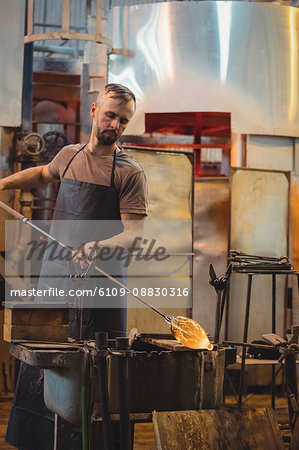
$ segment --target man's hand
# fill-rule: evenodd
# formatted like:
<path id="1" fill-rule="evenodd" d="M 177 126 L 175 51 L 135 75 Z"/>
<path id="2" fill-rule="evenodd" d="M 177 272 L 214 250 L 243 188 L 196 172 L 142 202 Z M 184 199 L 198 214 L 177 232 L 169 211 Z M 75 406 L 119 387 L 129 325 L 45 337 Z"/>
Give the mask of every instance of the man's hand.
<path id="1" fill-rule="evenodd" d="M 74 262 L 79 263 L 82 269 L 86 269 L 90 263 L 92 261 L 97 257 L 101 249 L 105 248 L 112 253 L 114 248 L 119 247 L 126 251 L 130 248 L 136 237 L 141 238 L 143 234 L 144 221 L 145 217 L 144 215 L 134 214 L 123 214 L 121 217 L 124 228 L 123 232 L 108 239 L 101 241 L 91 241 L 84 244 L 74 253 Z"/>
<path id="2" fill-rule="evenodd" d="M 82 245 L 78 250 L 74 252 L 73 259 L 75 263 L 80 263 L 80 266 L 82 270 L 87 269 L 87 268 L 93 260 L 97 257 L 98 251 L 100 247 L 98 241 L 92 241 Z"/>

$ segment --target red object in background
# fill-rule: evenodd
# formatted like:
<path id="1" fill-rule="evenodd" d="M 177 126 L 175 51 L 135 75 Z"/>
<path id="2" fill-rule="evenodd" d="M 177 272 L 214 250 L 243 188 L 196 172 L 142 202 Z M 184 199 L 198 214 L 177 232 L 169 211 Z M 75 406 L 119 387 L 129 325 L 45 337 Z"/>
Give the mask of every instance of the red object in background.
<path id="1" fill-rule="evenodd" d="M 196 150 L 195 155 L 195 172 L 194 174 L 195 178 L 199 178 L 201 175 L 201 163 L 200 154 L 200 150 Z"/>
<path id="2" fill-rule="evenodd" d="M 229 160 L 230 140 L 230 135 L 231 131 L 230 124 L 230 113 L 220 112 L 180 112 L 176 113 L 149 113 L 145 115 L 145 133 L 156 133 L 176 135 L 190 135 L 194 136 L 194 143 L 197 147 L 195 161 L 195 177 L 206 176 L 220 176 L 226 175 L 221 173 L 221 164 L 211 165 L 206 165 L 202 168 L 201 159 L 201 152 L 200 147 L 215 147 L 223 149 L 223 157 Z M 212 144 L 202 143 L 203 138 L 210 138 Z M 213 139 L 217 138 L 217 144 L 213 144 Z M 191 148 L 188 144 L 187 148 Z"/>

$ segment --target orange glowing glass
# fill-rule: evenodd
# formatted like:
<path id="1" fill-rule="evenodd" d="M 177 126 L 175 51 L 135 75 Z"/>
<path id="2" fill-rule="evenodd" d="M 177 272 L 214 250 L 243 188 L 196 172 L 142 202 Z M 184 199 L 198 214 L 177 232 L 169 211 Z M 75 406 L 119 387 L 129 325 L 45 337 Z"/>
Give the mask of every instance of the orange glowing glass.
<path id="1" fill-rule="evenodd" d="M 175 317 L 171 316 L 166 316 L 165 319 L 170 325 L 171 330 L 174 337 L 181 343 L 185 346 L 189 348 L 196 349 L 202 349 L 213 350 L 213 344 L 211 344 L 205 331 L 198 323 L 191 319 L 183 316 L 179 316 Z"/>

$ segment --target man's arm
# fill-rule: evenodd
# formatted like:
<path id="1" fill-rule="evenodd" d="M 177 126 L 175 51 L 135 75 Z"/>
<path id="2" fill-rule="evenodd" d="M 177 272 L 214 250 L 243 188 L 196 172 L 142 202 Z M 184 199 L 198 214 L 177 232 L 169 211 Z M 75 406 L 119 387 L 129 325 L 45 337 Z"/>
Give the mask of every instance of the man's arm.
<path id="1" fill-rule="evenodd" d="M 27 189 L 43 187 L 50 182 L 57 180 L 49 173 L 47 164 L 43 166 L 38 166 L 23 170 L 19 172 L 13 174 L 0 180 L 0 190 L 15 189 Z"/>
<path id="2" fill-rule="evenodd" d="M 123 223 L 124 228 L 123 232 L 108 239 L 97 242 L 93 241 L 86 243 L 81 251 L 77 253 L 74 259 L 78 262 L 85 258 L 90 260 L 94 259 L 101 248 L 111 248 L 120 247 L 127 251 L 132 245 L 136 238 L 140 238 L 138 243 L 141 244 L 140 239 L 142 239 L 143 233 L 145 215 L 139 214 L 121 214 L 121 218 Z M 135 248 L 138 246 L 137 242 Z"/>
<path id="3" fill-rule="evenodd" d="M 144 223 L 145 215 L 132 213 L 130 214 L 121 214 L 121 218 L 124 228 L 123 232 L 108 239 L 100 242 L 100 247 L 108 247 L 113 248 L 117 246 L 124 248 L 126 250 L 131 247 L 132 242 L 134 241 L 136 237 L 142 237 L 143 235 Z"/>

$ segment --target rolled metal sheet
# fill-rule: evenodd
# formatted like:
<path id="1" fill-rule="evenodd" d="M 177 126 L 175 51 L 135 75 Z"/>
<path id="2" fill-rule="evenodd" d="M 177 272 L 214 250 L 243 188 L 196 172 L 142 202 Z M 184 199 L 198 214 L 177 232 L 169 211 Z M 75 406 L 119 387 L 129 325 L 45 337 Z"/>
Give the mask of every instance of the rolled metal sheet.
<path id="1" fill-rule="evenodd" d="M 137 95 L 137 111 L 126 132 L 141 135 L 144 131 L 144 114 L 156 112 L 209 111 L 231 112 L 231 127 L 233 132 L 247 134 L 264 134 L 286 136 L 299 136 L 299 92 L 298 88 L 299 30 L 299 9 L 270 3 L 205 1 L 201 2 L 170 2 L 121 7 L 114 7 L 110 16 L 110 36 L 113 41 L 114 49 L 109 57 L 108 82 L 120 82 L 130 87 Z"/>

